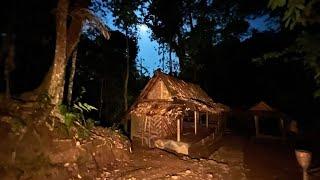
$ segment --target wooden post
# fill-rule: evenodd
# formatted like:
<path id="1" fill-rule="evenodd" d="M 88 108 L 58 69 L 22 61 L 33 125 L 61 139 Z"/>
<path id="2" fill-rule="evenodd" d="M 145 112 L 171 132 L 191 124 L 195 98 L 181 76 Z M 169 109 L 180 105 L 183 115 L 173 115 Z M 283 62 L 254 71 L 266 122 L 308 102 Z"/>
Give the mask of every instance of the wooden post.
<path id="1" fill-rule="evenodd" d="M 255 127 L 256 137 L 260 135 L 259 128 L 259 120 L 257 115 L 254 115 Z"/>
<path id="2" fill-rule="evenodd" d="M 180 124 L 180 119 L 178 119 L 177 122 L 177 141 L 180 142 L 180 127 L 181 129 Z"/>
<path id="3" fill-rule="evenodd" d="M 196 136 L 197 132 L 197 125 L 198 121 L 197 123 L 198 119 L 198 112 L 196 111 L 194 111 L 194 129 L 195 127 L 194 132 Z"/>
<path id="4" fill-rule="evenodd" d="M 130 115 L 130 120 L 131 118 L 130 123 L 130 138 L 132 141 L 133 137 L 133 122 L 134 120 L 132 115 Z"/>
<path id="5" fill-rule="evenodd" d="M 281 128 L 280 126 L 282 134 L 282 138 L 284 141 L 285 137 L 285 132 L 284 121 L 281 117 L 280 120 L 280 124 Z"/>
<path id="6" fill-rule="evenodd" d="M 148 144 L 149 147 L 151 147 L 151 121 L 148 121 L 149 131 Z"/>
<path id="7" fill-rule="evenodd" d="M 209 126 L 209 114 L 210 113 L 206 112 L 206 128 L 210 127 Z"/>
<path id="8" fill-rule="evenodd" d="M 183 130 L 183 117 L 181 120 L 181 133 Z"/>
<path id="9" fill-rule="evenodd" d="M 145 133 L 147 130 L 147 122 L 148 120 L 146 115 L 144 119 L 144 125 L 143 123 L 144 128 L 143 126 L 142 137 L 142 145 L 144 145 Z"/>

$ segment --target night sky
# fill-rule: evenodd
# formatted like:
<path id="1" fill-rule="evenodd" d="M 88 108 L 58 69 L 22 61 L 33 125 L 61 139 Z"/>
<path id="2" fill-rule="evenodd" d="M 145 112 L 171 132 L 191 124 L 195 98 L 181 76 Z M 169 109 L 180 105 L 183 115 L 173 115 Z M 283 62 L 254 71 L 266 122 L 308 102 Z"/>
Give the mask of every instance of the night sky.
<path id="1" fill-rule="evenodd" d="M 159 44 L 155 41 L 151 39 L 151 30 L 145 25 L 142 24 L 137 26 L 138 33 L 137 33 L 139 37 L 138 42 L 139 50 L 138 54 L 138 58 L 136 60 L 139 67 L 141 61 L 143 67 L 148 68 L 148 74 L 152 76 L 154 71 L 157 69 L 162 67 L 160 60 L 162 56 L 158 54 L 158 52 Z M 270 23 L 267 16 L 263 16 L 261 17 L 257 17 L 253 19 L 247 19 L 250 24 L 250 29 L 256 29 L 261 32 L 276 27 L 271 25 L 270 24 Z M 109 27 L 113 30 L 117 30 L 119 29 L 115 27 L 113 23 L 113 17 L 110 15 L 108 15 L 107 18 L 104 18 L 107 25 Z M 178 63 L 178 60 L 175 54 L 173 54 L 174 59 L 175 63 Z M 243 39 L 250 37 L 250 35 L 243 37 Z M 168 59 L 168 55 L 167 53 L 167 57 Z M 169 70 L 165 70 L 166 72 Z"/>

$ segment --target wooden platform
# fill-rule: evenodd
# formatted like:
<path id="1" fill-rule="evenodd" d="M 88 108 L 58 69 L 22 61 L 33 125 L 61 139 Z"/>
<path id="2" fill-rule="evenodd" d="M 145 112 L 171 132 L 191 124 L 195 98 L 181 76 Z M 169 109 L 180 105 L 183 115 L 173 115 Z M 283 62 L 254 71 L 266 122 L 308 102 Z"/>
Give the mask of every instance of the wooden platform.
<path id="1" fill-rule="evenodd" d="M 177 153 L 188 155 L 195 157 L 205 157 L 212 146 L 217 139 L 217 137 L 215 137 L 215 128 L 198 127 L 198 129 L 197 134 L 194 133 L 194 129 L 192 126 L 188 126 L 183 128 L 183 130 L 181 134 L 181 138 L 180 142 L 177 142 L 177 140 L 176 136 L 166 137 L 168 138 L 157 140 L 156 145 L 158 148 L 176 152 Z"/>

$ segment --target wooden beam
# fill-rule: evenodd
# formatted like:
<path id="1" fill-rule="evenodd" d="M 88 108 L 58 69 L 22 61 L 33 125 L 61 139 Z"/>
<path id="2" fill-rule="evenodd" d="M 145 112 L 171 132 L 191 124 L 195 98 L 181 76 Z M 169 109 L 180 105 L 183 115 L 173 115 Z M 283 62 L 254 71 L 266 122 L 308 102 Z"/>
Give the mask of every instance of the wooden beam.
<path id="1" fill-rule="evenodd" d="M 180 127 L 181 129 L 180 124 L 180 119 L 178 119 L 177 122 L 177 141 L 180 142 Z"/>
<path id="2" fill-rule="evenodd" d="M 197 134 L 197 130 L 198 118 L 198 112 L 196 111 L 194 111 L 194 133 Z"/>
<path id="3" fill-rule="evenodd" d="M 206 128 L 210 127 L 209 126 L 209 114 L 210 113 L 206 112 Z"/>

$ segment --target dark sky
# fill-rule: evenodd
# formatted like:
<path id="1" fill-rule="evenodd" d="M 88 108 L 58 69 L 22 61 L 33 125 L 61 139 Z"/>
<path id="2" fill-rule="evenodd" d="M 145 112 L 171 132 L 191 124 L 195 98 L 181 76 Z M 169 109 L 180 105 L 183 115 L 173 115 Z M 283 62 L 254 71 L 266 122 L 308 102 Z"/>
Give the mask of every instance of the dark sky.
<path id="1" fill-rule="evenodd" d="M 138 25 L 138 34 L 139 38 L 138 43 L 139 48 L 138 57 L 136 60 L 140 65 L 140 61 L 144 67 L 148 69 L 150 75 L 152 76 L 154 71 L 162 66 L 160 62 L 161 57 L 163 56 L 158 54 L 159 45 L 156 41 L 152 41 L 151 38 L 151 31 L 147 26 L 142 24 L 143 25 Z M 259 17 L 252 20 L 248 20 L 250 24 L 250 29 L 254 28 L 260 31 L 264 31 L 269 29 L 270 28 L 271 28 L 268 22 L 267 23 L 268 17 L 266 16 L 261 16 L 263 17 Z M 107 25 L 107 26 L 111 28 L 112 30 L 117 29 L 114 25 L 113 22 L 113 18 L 110 14 L 105 18 L 104 18 Z M 174 54 L 175 63 L 178 64 L 178 60 L 176 56 Z M 168 59 L 168 54 L 166 56 Z M 248 37 L 244 37 L 244 39 L 246 38 Z M 179 71 L 178 68 L 177 71 Z"/>

